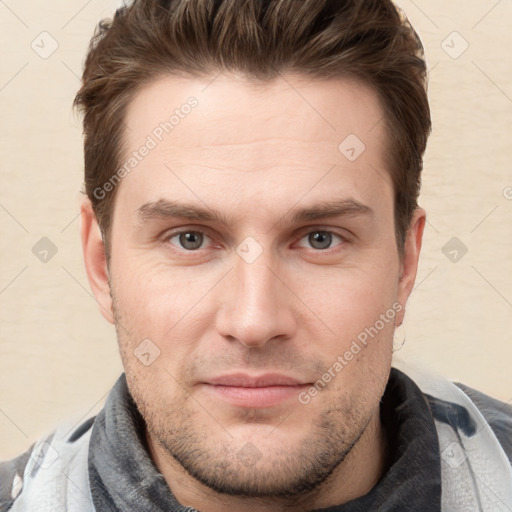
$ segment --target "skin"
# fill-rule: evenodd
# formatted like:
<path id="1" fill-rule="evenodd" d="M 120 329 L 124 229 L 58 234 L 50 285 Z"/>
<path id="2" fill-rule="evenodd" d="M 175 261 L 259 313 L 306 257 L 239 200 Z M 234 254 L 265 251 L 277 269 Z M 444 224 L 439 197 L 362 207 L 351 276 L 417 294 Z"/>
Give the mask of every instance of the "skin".
<path id="1" fill-rule="evenodd" d="M 126 155 L 140 147 L 156 126 L 193 95 L 199 103 L 119 184 L 113 215 L 111 261 L 106 264 L 102 238 L 89 201 L 82 205 L 82 238 L 87 274 L 103 315 L 116 325 L 121 355 L 130 391 L 147 424 L 147 439 L 151 457 L 180 503 L 208 512 L 227 510 L 254 511 L 309 510 L 343 503 L 369 492 L 387 468 L 387 441 L 379 416 L 379 406 L 390 372 L 394 328 L 401 323 L 416 274 L 426 213 L 418 208 L 410 224 L 403 255 L 396 248 L 393 213 L 393 190 L 387 170 L 385 128 L 377 95 L 366 85 L 345 79 L 311 81 L 291 74 L 258 87 L 242 77 L 224 73 L 214 80 L 161 77 L 149 83 L 134 96 L 126 115 Z M 301 383 L 283 401 L 266 407 L 237 405 L 223 399 L 207 381 L 235 371 L 254 377 L 270 372 L 292 377 Z M 161 200 L 185 202 L 221 213 L 227 222 L 141 216 L 139 208 Z M 310 220 L 293 220 L 291 210 L 342 199 L 369 206 L 371 213 L 355 213 Z M 357 336 L 396 304 L 402 309 L 338 372 L 332 366 L 349 349 Z M 337 148 L 349 134 L 356 134 L 367 149 L 352 163 Z M 305 405 L 298 400 L 300 395 L 330 369 L 334 377 Z M 144 339 L 151 340 L 150 353 L 160 355 L 147 367 L 133 353 Z M 252 263 L 239 255 L 243 240 L 253 237 L 250 254 L 260 254 Z M 175 231 L 201 232 L 190 240 L 176 235 Z"/>

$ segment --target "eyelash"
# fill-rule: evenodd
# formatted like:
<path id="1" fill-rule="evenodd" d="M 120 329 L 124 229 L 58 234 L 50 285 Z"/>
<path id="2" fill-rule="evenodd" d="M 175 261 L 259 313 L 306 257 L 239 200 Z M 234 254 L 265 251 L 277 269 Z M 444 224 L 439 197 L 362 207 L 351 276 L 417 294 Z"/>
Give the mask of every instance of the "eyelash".
<path id="1" fill-rule="evenodd" d="M 312 233 L 324 233 L 332 235 L 340 239 L 339 243 L 326 249 L 320 249 L 310 248 L 311 251 L 319 254 L 323 253 L 327 254 L 337 247 L 344 245 L 349 241 L 347 236 L 346 236 L 334 231 L 326 229 L 314 228 L 316 229 L 308 229 L 307 231 L 303 231 L 300 235 L 299 241 L 305 238 Z M 206 237 L 211 239 L 206 232 L 196 229 L 182 229 L 182 230 L 166 233 L 163 237 L 163 242 L 172 246 L 172 250 L 182 253 L 198 253 L 203 249 L 188 250 L 184 248 L 178 248 L 169 242 L 173 239 L 181 234 L 192 233 L 198 233 L 203 235 Z"/>

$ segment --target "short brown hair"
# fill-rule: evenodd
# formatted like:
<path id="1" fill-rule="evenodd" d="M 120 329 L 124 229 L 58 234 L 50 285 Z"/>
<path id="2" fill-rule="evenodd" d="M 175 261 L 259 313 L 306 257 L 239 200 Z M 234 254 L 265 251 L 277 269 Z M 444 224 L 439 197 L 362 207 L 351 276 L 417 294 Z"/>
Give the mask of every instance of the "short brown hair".
<path id="1" fill-rule="evenodd" d="M 407 229 L 417 204 L 423 155 L 431 128 L 430 113 L 426 89 L 426 69 L 422 44 L 406 18 L 390 0 L 134 0 L 117 11 L 113 20 L 101 20 L 91 41 L 84 68 L 83 83 L 73 103 L 84 113 L 85 191 L 91 201 L 104 239 L 108 260 L 111 223 L 116 187 L 100 199 L 94 192 L 111 178 L 121 164 L 124 132 L 124 117 L 127 105 L 141 86 L 165 74 L 195 77 L 213 77 L 221 71 L 235 71 L 255 81 L 270 81 L 285 72 L 321 79 L 350 77 L 362 80 L 376 91 L 384 108 L 386 128 L 389 140 L 388 170 L 394 187 L 395 203 L 395 229 L 398 247 L 402 252 Z"/>

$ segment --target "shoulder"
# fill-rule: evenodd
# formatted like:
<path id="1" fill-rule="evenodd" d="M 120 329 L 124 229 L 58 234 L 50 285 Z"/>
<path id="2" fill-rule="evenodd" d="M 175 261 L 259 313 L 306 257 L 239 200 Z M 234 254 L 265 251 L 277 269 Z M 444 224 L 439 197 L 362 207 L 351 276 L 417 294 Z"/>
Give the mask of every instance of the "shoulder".
<path id="1" fill-rule="evenodd" d="M 408 376 L 420 388 L 429 404 L 433 416 L 435 420 L 471 437 L 476 430 L 480 429 L 485 425 L 478 425 L 480 422 L 474 413 L 478 412 L 484 423 L 490 427 L 489 432 L 503 451 L 512 467 L 512 405 L 496 399 L 464 384 L 450 381 L 444 376 L 439 375 L 417 365 L 409 363 L 396 357 L 392 366 Z"/>
<path id="2" fill-rule="evenodd" d="M 43 473 L 43 480 L 47 480 L 53 470 L 58 471 L 65 465 L 74 461 L 76 451 L 84 448 L 83 444 L 89 442 L 86 434 L 90 433 L 95 418 L 93 417 L 83 422 L 77 427 L 76 425 L 70 429 L 68 425 L 62 425 L 50 435 L 43 438 L 29 447 L 27 451 L 9 461 L 0 461 L 0 512 L 6 512 L 12 509 L 15 502 L 19 500 L 24 501 L 23 497 L 30 488 L 37 489 Z M 59 464 L 53 464 L 58 460 Z"/>
<path id="3" fill-rule="evenodd" d="M 512 465 L 512 406 L 508 403 L 503 402 L 470 387 L 460 383 L 454 384 L 463 391 L 471 400 L 480 411 L 496 436 Z"/>
<path id="4" fill-rule="evenodd" d="M 26 466 L 30 458 L 34 445 L 32 445 L 27 451 L 11 460 L 0 462 L 0 512 L 4 512 L 10 509 L 15 499 L 18 495 L 21 489 L 22 484 L 22 480 Z"/>

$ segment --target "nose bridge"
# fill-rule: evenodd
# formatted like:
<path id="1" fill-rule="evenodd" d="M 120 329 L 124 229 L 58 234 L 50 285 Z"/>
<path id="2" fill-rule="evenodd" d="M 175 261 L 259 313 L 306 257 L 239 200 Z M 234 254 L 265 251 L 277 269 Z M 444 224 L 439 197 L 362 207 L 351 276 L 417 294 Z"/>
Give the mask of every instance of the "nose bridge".
<path id="1" fill-rule="evenodd" d="M 233 263 L 234 267 L 231 273 L 231 279 L 226 283 L 223 313 L 219 328 L 222 335 L 231 339 L 235 338 L 246 346 L 260 347 L 276 336 L 291 336 L 294 329 L 294 322 L 286 289 L 274 273 L 275 261 L 270 248 L 262 246 L 253 239 L 243 242 L 237 249 Z"/>
<path id="2" fill-rule="evenodd" d="M 266 250 L 253 261 L 249 261 L 241 257 L 235 262 L 234 274 L 236 282 L 237 303 L 242 304 L 249 310 L 254 307 L 266 309 L 266 305 L 271 303 L 275 299 L 276 287 L 276 278 L 274 273 L 270 270 L 272 267 L 272 258 L 269 250 Z"/>

